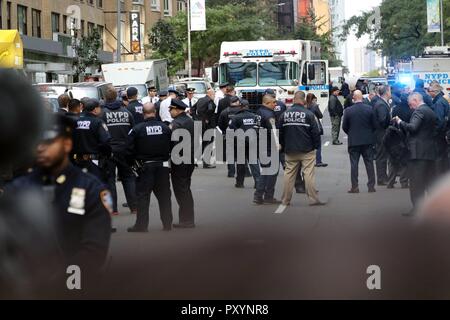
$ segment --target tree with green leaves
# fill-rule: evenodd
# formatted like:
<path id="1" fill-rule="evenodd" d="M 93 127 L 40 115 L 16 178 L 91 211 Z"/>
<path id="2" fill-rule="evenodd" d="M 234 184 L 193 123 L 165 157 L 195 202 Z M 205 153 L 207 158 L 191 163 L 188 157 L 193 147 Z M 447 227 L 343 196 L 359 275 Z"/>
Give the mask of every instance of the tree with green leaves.
<path id="1" fill-rule="evenodd" d="M 388 57 L 392 60 L 402 59 L 420 55 L 422 53 L 425 46 L 440 45 L 440 33 L 427 33 L 427 9 L 425 0 L 383 0 L 380 7 L 380 23 L 376 23 L 375 9 L 365 12 L 358 16 L 354 16 L 347 21 L 340 36 L 343 41 L 350 35 L 354 31 L 357 38 L 367 34 L 370 38 L 369 49 L 382 51 L 383 55 Z M 450 35 L 449 24 L 449 18 L 444 18 L 444 39 L 449 39 Z M 450 0 L 443 0 L 444 10 L 444 17 L 450 17 Z"/>
<path id="2" fill-rule="evenodd" d="M 97 28 L 94 28 L 91 34 L 87 36 L 83 36 L 74 46 L 75 56 L 73 60 L 74 76 L 74 81 L 79 81 L 80 76 L 85 73 L 86 69 L 89 67 L 96 67 L 100 66 L 101 62 L 98 57 L 98 52 L 100 49 L 102 44 L 102 40 L 99 32 Z"/>

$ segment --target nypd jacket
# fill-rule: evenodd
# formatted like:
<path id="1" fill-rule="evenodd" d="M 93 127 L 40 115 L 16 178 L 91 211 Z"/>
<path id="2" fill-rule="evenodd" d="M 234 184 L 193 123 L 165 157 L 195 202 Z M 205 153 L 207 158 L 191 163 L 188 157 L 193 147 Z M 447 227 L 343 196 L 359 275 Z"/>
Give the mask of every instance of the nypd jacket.
<path id="1" fill-rule="evenodd" d="M 444 95 L 441 91 L 433 100 L 433 103 L 432 108 L 435 113 L 437 117 L 438 123 L 438 134 L 444 136 L 446 131 L 449 111 L 449 104 L 445 98 L 444 99 Z"/>
<path id="2" fill-rule="evenodd" d="M 111 145 L 113 153 L 122 153 L 126 151 L 127 142 L 128 138 L 128 134 L 135 124 L 133 116 L 119 101 L 115 101 L 117 102 L 109 103 L 104 105 L 103 114 L 102 118 L 108 128 L 109 132 L 111 136 Z"/>
<path id="3" fill-rule="evenodd" d="M 190 136 L 191 154 L 191 163 L 189 164 L 194 164 L 194 160 L 195 156 L 194 152 L 195 142 L 194 120 L 185 113 L 181 113 L 180 115 L 175 118 L 171 124 L 171 128 L 173 133 L 174 133 L 178 130 L 179 130 L 183 129 L 188 131 Z M 181 138 L 180 139 L 181 141 L 176 142 L 172 142 L 172 148 L 178 144 L 183 142 Z M 180 157 L 184 154 L 180 153 Z"/>
<path id="4" fill-rule="evenodd" d="M 280 143 L 283 149 L 286 154 L 301 153 L 308 153 L 320 147 L 320 134 L 318 125 L 314 114 L 302 105 L 294 105 L 281 116 L 279 124 L 280 136 Z"/>
<path id="5" fill-rule="evenodd" d="M 135 124 L 138 124 L 144 121 L 143 110 L 143 106 L 139 101 L 135 100 L 134 101 L 130 101 L 128 107 L 127 105 L 127 110 L 130 111 L 134 118 Z"/>
<path id="6" fill-rule="evenodd" d="M 101 119 L 90 113 L 83 113 L 79 119 L 73 132 L 73 154 L 84 154 L 97 155 L 101 154 L 109 156 L 111 150 L 110 142 L 111 138 L 107 126 Z"/>
<path id="7" fill-rule="evenodd" d="M 130 131 L 128 140 L 127 155 L 128 160 L 152 161 L 164 162 L 169 160 L 171 149 L 171 130 L 166 124 L 153 118 L 149 118 L 137 125 Z"/>

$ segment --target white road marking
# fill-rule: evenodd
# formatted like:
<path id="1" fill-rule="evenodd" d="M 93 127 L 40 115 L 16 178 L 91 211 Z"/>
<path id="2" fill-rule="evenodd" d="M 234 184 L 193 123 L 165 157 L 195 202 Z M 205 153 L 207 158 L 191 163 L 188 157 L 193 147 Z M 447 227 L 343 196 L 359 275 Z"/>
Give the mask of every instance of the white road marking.
<path id="1" fill-rule="evenodd" d="M 275 210 L 274 214 L 281 214 L 286 210 L 287 206 L 285 205 L 280 205 L 276 211 Z"/>
<path id="2" fill-rule="evenodd" d="M 324 147 L 328 147 L 330 145 L 330 141 L 326 141 L 324 145 Z"/>

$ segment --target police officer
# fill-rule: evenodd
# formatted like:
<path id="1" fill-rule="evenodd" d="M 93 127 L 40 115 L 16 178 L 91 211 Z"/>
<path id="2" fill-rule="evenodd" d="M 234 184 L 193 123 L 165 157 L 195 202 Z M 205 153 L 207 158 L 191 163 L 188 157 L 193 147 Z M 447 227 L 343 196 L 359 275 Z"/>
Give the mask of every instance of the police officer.
<path id="1" fill-rule="evenodd" d="M 134 87 L 129 87 L 127 90 L 127 94 L 128 100 L 129 102 L 127 107 L 128 111 L 130 111 L 133 116 L 136 125 L 144 121 L 143 114 L 143 106 L 141 102 L 139 102 L 138 97 L 138 90 Z"/>
<path id="2" fill-rule="evenodd" d="M 159 203 L 160 215 L 163 225 L 164 231 L 171 231 L 173 218 L 172 213 L 169 168 L 169 162 L 171 147 L 171 130 L 167 125 L 160 121 L 156 120 L 156 111 L 153 104 L 148 103 L 144 105 L 144 122 L 137 125 L 130 131 L 127 150 L 127 155 L 130 161 L 136 161 L 138 168 L 137 172 L 138 176 L 136 181 L 137 201 L 137 217 L 135 225 L 127 230 L 130 232 L 148 232 L 150 197 L 153 191 Z"/>
<path id="3" fill-rule="evenodd" d="M 278 103 L 274 110 L 276 118 L 277 124 L 279 121 L 280 117 L 287 109 L 287 107 L 285 103 L 279 99 L 275 101 Z M 265 93 L 264 94 L 270 95 L 276 99 L 276 95 L 275 91 L 272 89 L 266 89 Z"/>
<path id="4" fill-rule="evenodd" d="M 202 137 L 207 130 L 212 129 L 216 127 L 216 113 L 215 115 L 216 106 L 214 102 L 215 93 L 213 89 L 208 89 L 205 97 L 200 98 L 194 107 L 195 111 L 195 119 L 202 122 Z M 215 166 L 207 163 L 204 158 L 203 163 L 203 169 L 215 168 Z M 207 147 L 211 142 L 209 141 L 202 141 L 202 147 L 203 153 Z"/>
<path id="5" fill-rule="evenodd" d="M 343 115 L 343 107 L 339 99 L 338 100 L 339 90 L 336 86 L 331 89 L 331 94 L 329 99 L 328 108 L 329 113 L 331 120 L 332 127 L 332 131 L 333 145 L 342 145 L 342 142 L 339 141 L 339 136 L 341 125 L 341 119 Z"/>
<path id="6" fill-rule="evenodd" d="M 28 175 L 18 178 L 8 187 L 7 192 L 17 192 L 36 188 L 43 192 L 42 196 L 46 196 L 53 207 L 57 233 L 57 239 L 67 265 L 78 265 L 83 270 L 97 270 L 103 266 L 109 247 L 111 225 L 112 199 L 106 186 L 93 176 L 72 165 L 69 159 L 69 155 L 72 148 L 72 128 L 66 117 L 59 115 L 51 126 L 45 131 L 41 142 L 37 148 L 36 169 Z"/>
<path id="7" fill-rule="evenodd" d="M 240 106 L 241 104 L 240 100 L 237 96 L 232 96 L 229 100 L 230 105 L 224 110 L 222 112 L 219 117 L 218 121 L 218 125 L 221 131 L 222 131 L 222 135 L 224 143 L 224 155 L 227 162 L 228 174 L 228 178 L 234 178 L 236 172 L 235 159 L 230 159 L 226 158 L 226 148 L 227 144 L 226 137 L 226 132 L 230 124 L 232 119 L 237 112 L 241 110 Z"/>
<path id="8" fill-rule="evenodd" d="M 260 160 L 261 172 L 260 184 L 257 184 L 253 202 L 258 205 L 265 204 L 278 204 L 282 202 L 274 198 L 275 187 L 279 169 L 279 157 L 277 157 L 277 163 L 272 162 L 264 163 Z M 261 128 L 266 130 L 267 138 L 267 156 L 272 159 L 273 157 L 272 150 L 278 154 L 280 150 L 279 139 L 276 133 L 276 117 L 274 111 L 277 105 L 275 99 L 270 95 L 265 95 L 263 98 L 263 104 L 257 111 L 257 115 L 259 115 Z"/>
<path id="9" fill-rule="evenodd" d="M 180 158 L 180 163 L 174 163 L 175 158 L 177 155 L 172 153 L 171 177 L 174 193 L 179 206 L 179 224 L 173 224 L 175 228 L 195 228 L 194 209 L 194 202 L 191 190 L 191 184 L 192 176 L 195 167 L 194 162 L 194 140 L 195 136 L 194 131 L 194 122 L 186 113 L 187 107 L 183 102 L 176 99 L 172 99 L 170 109 L 171 117 L 174 119 L 170 127 L 175 135 L 178 129 L 179 131 L 183 129 L 188 131 L 190 135 L 190 158 L 183 159 L 184 153 L 183 151 L 179 154 Z"/>
<path id="10" fill-rule="evenodd" d="M 106 125 L 99 117 L 102 111 L 98 100 L 94 99 L 89 99 L 84 106 L 84 111 L 81 116 L 77 121 L 77 124 L 73 133 L 73 160 L 76 165 L 86 170 L 97 177 L 103 182 L 107 183 L 106 161 L 110 157 L 111 151 L 110 142 L 111 138 Z"/>
<path id="11" fill-rule="evenodd" d="M 245 140 L 245 163 L 240 163 L 239 158 L 237 158 L 237 167 L 236 188 L 243 188 L 246 174 L 246 163 L 248 163 L 255 183 L 255 188 L 260 181 L 260 170 L 258 162 L 252 161 L 252 152 L 255 156 L 257 161 L 257 135 L 260 122 L 258 116 L 243 103 L 239 104 L 239 111 L 236 112 L 232 118 L 229 127 L 232 130 L 237 130 L 241 129 L 245 132 L 252 129 L 255 135 L 251 134 Z M 243 150 L 235 149 L 235 156 Z M 240 148 L 238 144 L 236 148 Z"/>
<path id="12" fill-rule="evenodd" d="M 71 118 L 75 121 L 76 119 L 77 121 L 79 117 L 81 112 L 81 101 L 77 99 L 71 99 L 68 105 L 68 111 L 65 115 Z"/>
<path id="13" fill-rule="evenodd" d="M 116 170 L 117 170 L 124 189 L 126 199 L 132 213 L 136 213 L 135 184 L 135 177 L 131 168 L 126 161 L 126 152 L 128 136 L 129 131 L 133 128 L 135 123 L 132 114 L 122 104 L 117 98 L 117 91 L 112 87 L 108 87 L 105 92 L 105 103 L 102 118 L 108 128 L 111 138 L 110 144 L 112 149 L 112 157 L 107 161 L 108 170 L 108 183 L 113 199 L 113 209 L 114 215 L 118 214 L 116 183 Z"/>
<path id="14" fill-rule="evenodd" d="M 177 99 L 178 95 L 179 95 L 178 91 L 174 88 L 169 88 L 168 92 L 168 96 L 165 100 L 161 102 L 159 109 L 159 115 L 161 119 L 166 125 L 170 125 L 170 124 L 173 120 L 171 116 L 170 115 L 170 111 L 169 111 L 172 99 Z"/>
<path id="15" fill-rule="evenodd" d="M 311 205 L 325 205 L 319 199 L 315 187 L 315 173 L 316 151 L 320 144 L 320 134 L 318 125 L 314 114 L 306 108 L 306 97 L 304 92 L 300 91 L 295 93 L 293 106 L 281 116 L 279 125 L 280 129 L 280 142 L 286 155 L 286 167 L 284 181 L 284 186 L 282 200 L 282 204 L 287 206 L 290 205 L 293 190 L 298 172 L 303 167 L 304 178 L 307 194 Z"/>
<path id="16" fill-rule="evenodd" d="M 159 101 L 159 98 L 157 96 L 157 90 L 155 86 L 150 86 L 148 89 L 148 96 L 143 98 L 142 100 L 142 104 L 148 103 L 149 102 L 154 104 Z"/>
<path id="17" fill-rule="evenodd" d="M 187 94 L 186 98 L 181 101 L 188 106 L 186 107 L 188 107 L 185 112 L 190 115 L 192 115 L 192 110 L 194 105 L 197 103 L 198 99 L 194 96 L 195 92 L 195 88 L 187 88 L 185 93 Z"/>

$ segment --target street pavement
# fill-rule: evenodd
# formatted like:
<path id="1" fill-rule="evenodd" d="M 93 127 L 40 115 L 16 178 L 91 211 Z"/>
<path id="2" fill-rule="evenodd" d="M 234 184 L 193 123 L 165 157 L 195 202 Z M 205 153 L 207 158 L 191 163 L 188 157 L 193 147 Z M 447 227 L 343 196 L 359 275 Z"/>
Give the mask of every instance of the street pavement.
<path id="1" fill-rule="evenodd" d="M 329 203 L 322 207 L 309 207 L 305 194 L 295 194 L 290 206 L 280 214 L 274 213 L 280 208 L 276 205 L 255 206 L 252 202 L 254 189 L 252 178 L 246 178 L 245 189 L 235 189 L 235 180 L 226 177 L 226 166 L 220 164 L 217 169 L 197 169 L 193 177 L 192 187 L 195 203 L 196 228 L 166 232 L 162 230 L 156 198 L 152 195 L 149 234 L 127 233 L 126 229 L 134 224 L 135 218 L 127 208 L 121 208 L 119 216 L 113 218 L 113 225 L 119 230 L 112 236 L 107 282 L 94 296 L 102 298 L 185 299 L 297 299 L 396 298 L 441 297 L 447 293 L 437 289 L 442 282 L 439 275 L 443 270 L 431 271 L 439 265 L 444 265 L 442 260 L 424 271 L 422 257 L 417 252 L 417 244 L 422 242 L 416 218 L 405 218 L 400 214 L 411 209 L 409 190 L 401 189 L 398 182 L 395 189 L 376 187 L 377 193 L 367 193 L 367 175 L 361 158 L 360 165 L 360 194 L 347 194 L 350 184 L 350 168 L 345 133 L 341 133 L 342 146 L 331 145 L 329 117 L 324 119 L 325 134 L 322 138 L 323 148 L 323 161 L 330 165 L 325 168 L 316 168 L 316 183 L 320 198 Z M 367 286 L 367 268 L 372 265 L 380 266 L 381 273 L 381 290 L 369 290 Z M 275 197 L 281 198 L 283 175 L 282 170 L 278 178 Z M 174 222 L 178 222 L 178 207 L 173 196 Z M 118 183 L 119 204 L 124 202 L 123 189 Z M 431 252 L 424 246 L 419 250 L 423 255 Z"/>

